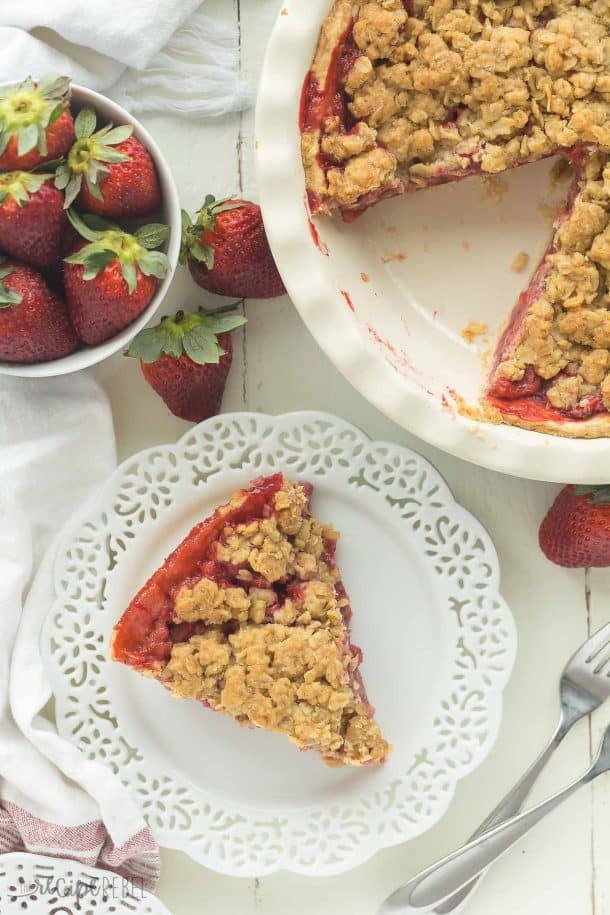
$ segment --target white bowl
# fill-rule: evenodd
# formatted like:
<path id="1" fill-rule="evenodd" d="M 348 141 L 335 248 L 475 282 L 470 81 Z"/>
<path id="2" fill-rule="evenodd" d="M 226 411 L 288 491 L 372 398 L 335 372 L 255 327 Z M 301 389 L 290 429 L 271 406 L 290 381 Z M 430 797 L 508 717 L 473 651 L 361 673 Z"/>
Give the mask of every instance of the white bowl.
<path id="1" fill-rule="evenodd" d="M 71 105 L 75 112 L 86 105 L 92 106 L 99 115 L 99 120 L 111 121 L 115 124 L 133 124 L 134 136 L 148 149 L 156 168 L 160 184 L 162 201 L 159 213 L 151 215 L 151 220 L 159 220 L 170 227 L 170 236 L 164 248 L 170 263 L 170 269 L 165 277 L 159 284 L 156 294 L 149 305 L 136 320 L 110 339 L 96 346 L 86 346 L 65 357 L 51 361 L 31 364 L 20 364 L 0 361 L 0 374 L 27 377 L 49 377 L 67 374 L 90 367 L 124 349 L 135 336 L 150 320 L 161 304 L 167 293 L 178 261 L 181 238 L 181 208 L 177 190 L 167 162 L 153 139 L 136 118 L 116 103 L 96 92 L 78 85 L 73 85 Z"/>
<path id="2" fill-rule="evenodd" d="M 289 293 L 311 333 L 344 376 L 382 412 L 424 440 L 455 455 L 491 469 L 535 479 L 570 482 L 607 482 L 610 463 L 610 440 L 573 440 L 475 421 L 450 408 L 451 390 L 476 405 L 483 382 L 482 352 L 493 346 L 498 332 L 528 278 L 514 272 L 510 265 L 520 250 L 530 252 L 533 264 L 543 251 L 551 231 L 540 205 L 566 193 L 566 186 L 552 189 L 548 177 L 550 161 L 520 168 L 500 179 L 509 191 L 499 203 L 492 203 L 481 179 L 473 179 L 384 202 L 350 225 L 323 217 L 314 221 L 322 243 L 316 246 L 306 208 L 298 122 L 299 103 L 303 82 L 312 60 L 322 20 L 330 7 L 330 0 L 286 0 L 270 43 L 260 84 L 256 126 L 256 154 L 261 205 L 272 250 Z M 468 345 L 460 333 L 472 318 L 490 325 L 488 341 Z"/>

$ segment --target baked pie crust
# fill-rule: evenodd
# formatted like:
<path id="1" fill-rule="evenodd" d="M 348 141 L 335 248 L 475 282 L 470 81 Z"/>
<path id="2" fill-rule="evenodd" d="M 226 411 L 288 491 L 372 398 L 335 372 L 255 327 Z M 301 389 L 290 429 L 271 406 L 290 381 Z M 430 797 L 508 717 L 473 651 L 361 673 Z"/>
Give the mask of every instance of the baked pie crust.
<path id="1" fill-rule="evenodd" d="M 112 658 L 158 680 L 178 698 L 194 699 L 248 727 L 259 727 L 285 734 L 299 749 L 315 749 L 330 765 L 358 765 L 383 762 L 391 750 L 374 719 L 359 670 L 363 652 L 350 642 L 350 605 L 334 556 L 339 535 L 331 526 L 323 526 L 310 512 L 311 485 L 288 481 L 281 473 L 255 481 L 193 530 L 138 593 L 115 628 L 112 641 Z"/>
<path id="2" fill-rule="evenodd" d="M 529 285 L 517 303 L 497 348 L 483 398 L 484 418 L 567 436 L 596 437 L 610 434 L 610 0 L 404 0 L 336 0 L 323 25 L 317 51 L 303 89 L 301 112 L 302 151 L 311 213 L 342 216 L 349 221 L 381 199 L 476 175 L 490 175 L 555 154 L 565 155 L 575 177 L 566 204 L 555 223 L 551 242 Z"/>

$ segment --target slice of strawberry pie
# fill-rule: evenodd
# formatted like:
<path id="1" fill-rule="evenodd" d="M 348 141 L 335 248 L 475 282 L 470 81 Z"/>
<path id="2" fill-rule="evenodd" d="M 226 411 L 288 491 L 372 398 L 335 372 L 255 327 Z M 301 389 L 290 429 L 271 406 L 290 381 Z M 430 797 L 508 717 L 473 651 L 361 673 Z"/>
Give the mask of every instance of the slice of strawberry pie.
<path id="1" fill-rule="evenodd" d="M 570 155 L 575 177 L 567 203 L 557 218 L 551 242 L 527 289 L 521 296 L 496 349 L 485 397 L 487 418 L 530 429 L 577 437 L 610 436 L 610 292 L 609 285 L 610 255 L 610 168 L 607 155 L 593 151 L 581 150 Z"/>
<path id="2" fill-rule="evenodd" d="M 288 481 L 282 474 L 257 479 L 248 489 L 240 490 L 208 519 L 195 527 L 139 592 L 115 628 L 112 641 L 112 658 L 146 675 L 153 676 L 177 697 L 195 699 L 213 710 L 232 716 L 241 724 L 285 734 L 299 749 L 315 749 L 329 765 L 358 765 L 383 762 L 390 750 L 375 720 L 358 670 L 363 653 L 350 642 L 350 605 L 334 556 L 339 534 L 310 514 L 311 485 Z"/>

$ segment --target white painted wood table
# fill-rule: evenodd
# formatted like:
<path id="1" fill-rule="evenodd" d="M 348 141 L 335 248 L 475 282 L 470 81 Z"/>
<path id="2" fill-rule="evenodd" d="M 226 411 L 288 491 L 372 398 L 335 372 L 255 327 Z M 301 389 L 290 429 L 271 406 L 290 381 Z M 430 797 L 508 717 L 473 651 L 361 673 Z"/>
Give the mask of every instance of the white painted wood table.
<path id="1" fill-rule="evenodd" d="M 496 746 L 484 765 L 460 785 L 449 812 L 437 827 L 416 841 L 380 853 L 367 863 L 346 875 L 321 879 L 281 874 L 255 881 L 227 878 L 205 870 L 180 853 L 165 850 L 159 894 L 175 915 L 374 915 L 381 900 L 402 881 L 462 842 L 533 759 L 557 721 L 557 681 L 566 658 L 588 634 L 610 618 L 610 572 L 565 571 L 546 562 L 537 545 L 537 527 L 558 487 L 501 476 L 464 463 L 429 447 L 383 417 L 348 385 L 311 338 L 289 299 L 247 303 L 248 325 L 239 344 L 224 404 L 225 410 L 244 409 L 280 412 L 301 409 L 323 409 L 344 417 L 378 438 L 403 442 L 425 454 L 442 472 L 456 496 L 489 529 L 500 555 L 504 594 L 517 620 L 520 644 L 516 669 L 506 694 L 504 718 Z M 606 779 L 576 795 L 495 867 L 468 907 L 470 915 L 590 915 L 610 915 L 610 782 Z M 243 115 L 199 122 L 156 116 L 143 119 L 170 161 L 184 205 L 194 211 L 208 191 L 220 196 L 237 193 L 257 199 L 252 159 L 253 111 Z M 176 440 L 188 425 L 172 417 L 140 377 L 135 361 L 116 356 L 96 370 L 112 400 L 121 459 L 150 445 Z M 266 43 L 282 0 L 207 0 L 207 5 L 228 20 L 240 17 L 243 72 L 255 92 Z M 536 796 L 558 787 L 586 767 L 609 712 L 600 711 L 591 723 L 581 723 L 562 748 Z M 178 271 L 166 308 L 197 306 L 204 296 L 184 271 Z"/>

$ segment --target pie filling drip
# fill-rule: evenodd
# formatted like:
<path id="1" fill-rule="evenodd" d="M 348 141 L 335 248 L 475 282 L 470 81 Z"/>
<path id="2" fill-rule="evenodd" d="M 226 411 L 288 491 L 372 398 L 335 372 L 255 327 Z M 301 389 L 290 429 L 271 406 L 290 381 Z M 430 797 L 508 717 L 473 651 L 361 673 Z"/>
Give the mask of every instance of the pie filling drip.
<path id="1" fill-rule="evenodd" d="M 313 212 L 360 210 L 383 197 L 474 174 L 492 174 L 584 143 L 610 150 L 610 7 L 607 0 L 575 3 L 570 0 L 437 0 L 371 0 L 364 2 L 337 0 L 323 27 L 315 60 L 304 87 L 301 122 L 303 155 Z"/>
<path id="2" fill-rule="evenodd" d="M 363 654 L 350 642 L 350 605 L 334 558 L 338 534 L 331 526 L 324 526 L 310 513 L 311 486 L 290 482 L 279 474 L 258 480 L 191 533 L 134 600 L 116 628 L 113 648 L 114 658 L 153 675 L 177 697 L 195 699 L 215 710 L 228 714 L 242 724 L 283 733 L 301 749 L 316 749 L 330 764 L 361 764 L 384 761 L 390 749 L 373 717 L 358 669 Z"/>

